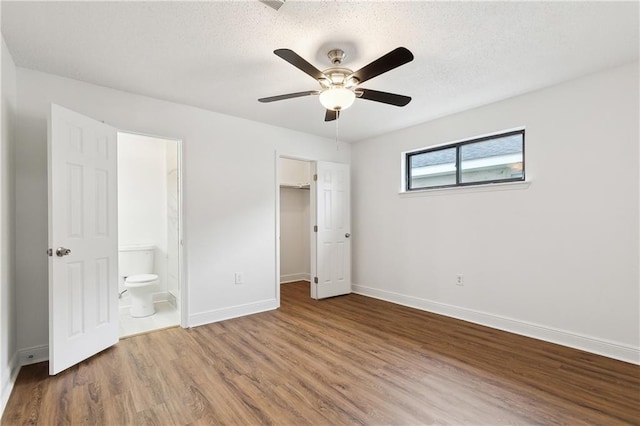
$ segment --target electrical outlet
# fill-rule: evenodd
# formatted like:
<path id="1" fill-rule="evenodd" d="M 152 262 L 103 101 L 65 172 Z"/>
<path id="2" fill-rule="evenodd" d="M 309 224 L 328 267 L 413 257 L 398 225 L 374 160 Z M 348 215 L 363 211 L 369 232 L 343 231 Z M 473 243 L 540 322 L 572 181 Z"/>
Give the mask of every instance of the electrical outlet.
<path id="1" fill-rule="evenodd" d="M 235 275 L 235 283 L 236 285 L 243 284 L 243 273 L 241 272 L 236 272 Z"/>
<path id="2" fill-rule="evenodd" d="M 464 286 L 464 275 L 462 274 L 457 274 L 456 277 L 456 284 L 459 286 Z"/>

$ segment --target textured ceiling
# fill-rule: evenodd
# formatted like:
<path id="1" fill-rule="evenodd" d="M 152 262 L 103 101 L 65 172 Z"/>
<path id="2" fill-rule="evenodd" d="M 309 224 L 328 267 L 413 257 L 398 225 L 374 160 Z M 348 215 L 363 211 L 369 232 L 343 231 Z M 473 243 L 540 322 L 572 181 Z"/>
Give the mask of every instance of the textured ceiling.
<path id="1" fill-rule="evenodd" d="M 334 138 L 337 126 L 323 121 L 324 111 L 316 97 L 297 98 L 269 104 L 258 103 L 257 98 L 319 88 L 313 79 L 271 53 L 277 48 L 290 48 L 322 70 L 330 65 L 325 52 L 338 46 L 348 53 L 344 65 L 355 70 L 400 45 L 414 52 L 415 61 L 366 82 L 363 87 L 413 96 L 413 102 L 402 108 L 360 100 L 342 114 L 339 126 L 341 140 L 356 141 L 419 123 L 440 116 L 499 100 L 586 74 L 638 60 L 639 2 L 392 2 L 312 1 L 288 0 L 278 12 L 256 1 L 210 2 L 2 2 L 2 32 L 17 65 L 109 87 Z"/>

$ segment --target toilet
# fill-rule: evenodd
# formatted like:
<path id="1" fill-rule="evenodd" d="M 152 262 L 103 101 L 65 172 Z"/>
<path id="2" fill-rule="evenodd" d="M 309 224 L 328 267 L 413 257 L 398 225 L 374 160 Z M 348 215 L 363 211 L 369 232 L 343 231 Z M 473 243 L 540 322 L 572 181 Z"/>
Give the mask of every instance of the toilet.
<path id="1" fill-rule="evenodd" d="M 119 250 L 119 274 L 124 281 L 124 285 L 131 297 L 130 317 L 146 317 L 154 314 L 155 310 L 152 299 L 153 293 L 156 289 L 159 282 L 158 275 L 153 273 L 155 247 L 148 245 L 133 245 L 129 246 L 122 246 Z"/>

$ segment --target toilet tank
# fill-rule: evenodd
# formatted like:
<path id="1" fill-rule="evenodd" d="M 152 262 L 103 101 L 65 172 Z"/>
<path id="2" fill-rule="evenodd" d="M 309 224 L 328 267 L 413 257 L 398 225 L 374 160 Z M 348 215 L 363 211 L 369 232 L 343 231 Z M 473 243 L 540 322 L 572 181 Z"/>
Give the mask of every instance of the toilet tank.
<path id="1" fill-rule="evenodd" d="M 118 268 L 120 277 L 128 277 L 133 275 L 154 273 L 154 258 L 155 246 L 151 245 L 128 245 L 119 247 L 119 263 Z"/>

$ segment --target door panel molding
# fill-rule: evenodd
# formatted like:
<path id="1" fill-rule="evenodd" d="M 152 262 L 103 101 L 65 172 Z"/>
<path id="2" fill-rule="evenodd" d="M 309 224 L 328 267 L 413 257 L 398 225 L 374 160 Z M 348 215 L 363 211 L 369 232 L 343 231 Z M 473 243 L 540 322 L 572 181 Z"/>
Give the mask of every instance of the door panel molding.
<path id="1" fill-rule="evenodd" d="M 311 282 L 311 297 L 315 299 L 327 298 L 350 293 L 351 289 L 350 199 L 350 168 L 348 164 L 318 161 L 313 164 L 314 174 L 318 176 L 311 186 L 312 211 L 315 215 L 315 222 L 317 228 L 312 245 L 312 276 L 319 278 Z"/>
<path id="2" fill-rule="evenodd" d="M 118 342 L 117 197 L 117 160 L 116 129 L 110 126 L 52 103 L 49 120 L 48 139 L 49 247 L 54 250 L 49 260 L 49 374 L 54 375 L 111 346 Z M 63 247 L 71 251 L 55 255 L 56 249 Z"/>

